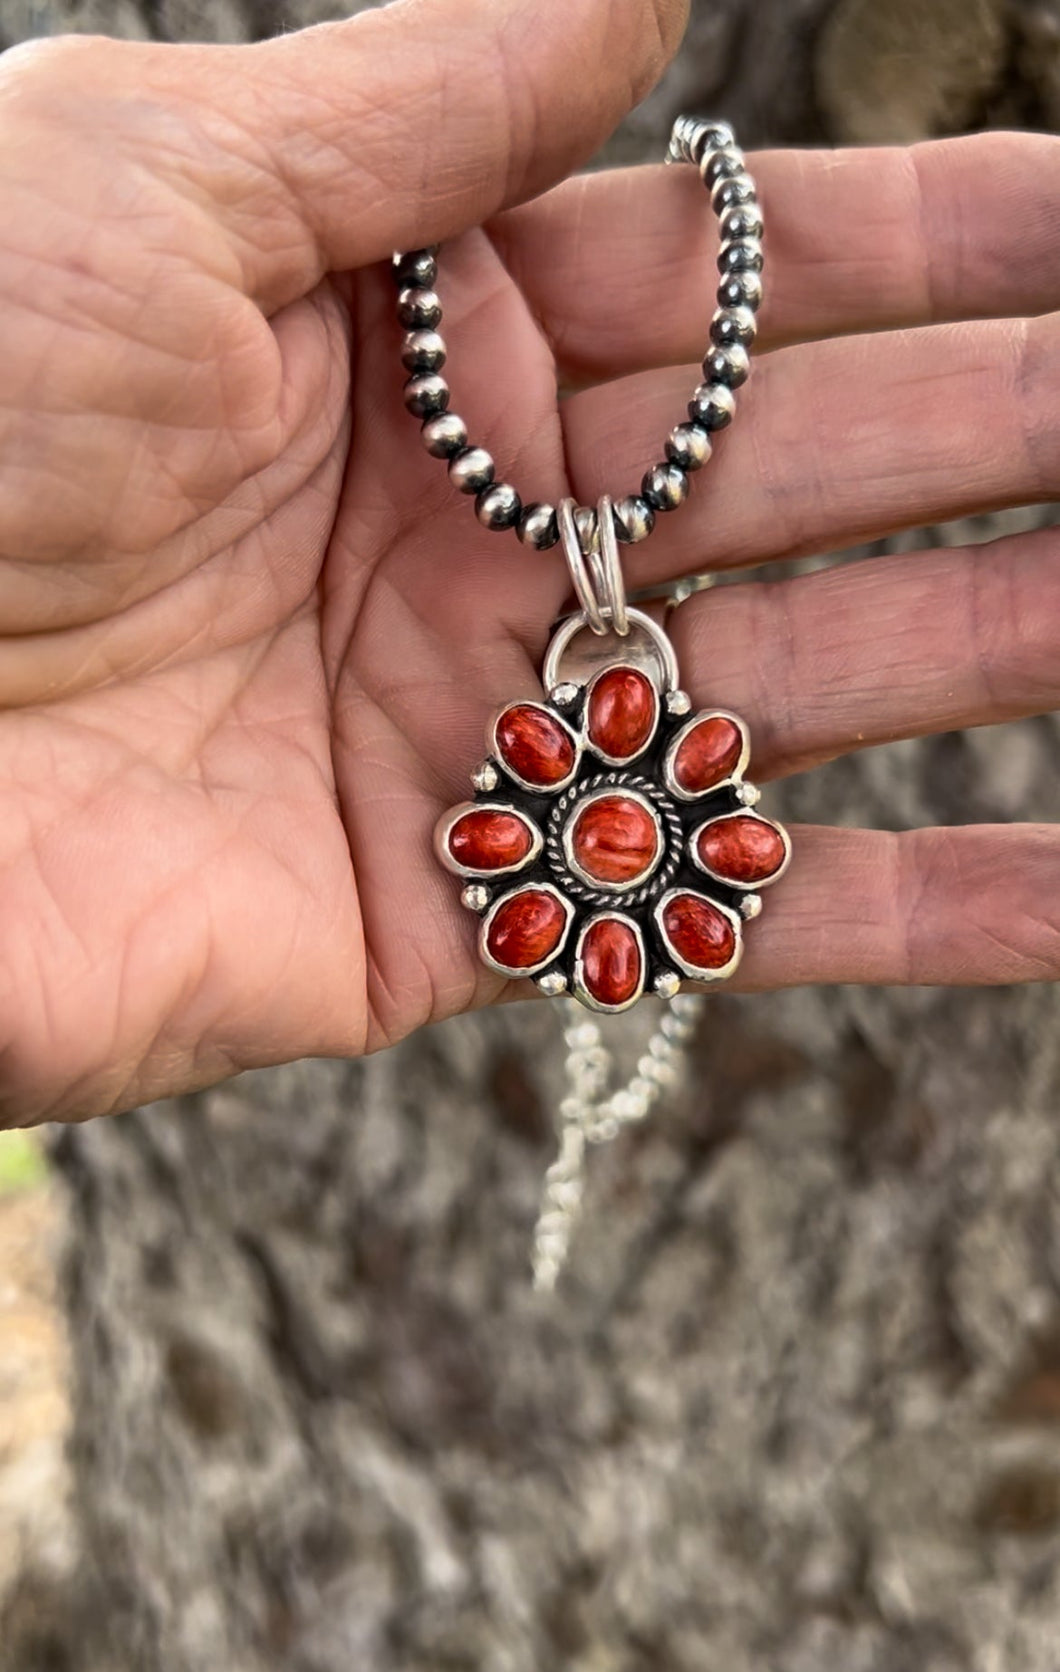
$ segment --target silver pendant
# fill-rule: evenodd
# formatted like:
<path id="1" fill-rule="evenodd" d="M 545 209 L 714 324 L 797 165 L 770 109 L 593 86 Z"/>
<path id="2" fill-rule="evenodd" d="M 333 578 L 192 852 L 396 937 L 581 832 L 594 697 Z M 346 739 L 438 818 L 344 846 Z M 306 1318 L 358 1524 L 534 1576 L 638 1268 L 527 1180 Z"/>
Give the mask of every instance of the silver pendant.
<path id="1" fill-rule="evenodd" d="M 443 866 L 465 881 L 463 904 L 480 916 L 479 953 L 486 966 L 508 978 L 530 977 L 546 995 L 569 993 L 594 1012 L 624 1012 L 647 991 L 672 999 L 684 981 L 715 984 L 733 975 L 743 952 L 745 923 L 761 910 L 760 890 L 778 880 L 790 863 L 790 842 L 784 827 L 754 811 L 760 795 L 746 777 L 751 747 L 745 722 L 723 708 L 695 712 L 680 685 L 674 650 L 662 626 L 622 601 L 622 634 L 615 618 L 595 620 L 585 607 L 562 623 L 550 643 L 543 665 L 544 695 L 506 704 L 487 729 L 488 758 L 472 774 L 475 798 L 451 809 L 438 823 L 435 846 Z"/>

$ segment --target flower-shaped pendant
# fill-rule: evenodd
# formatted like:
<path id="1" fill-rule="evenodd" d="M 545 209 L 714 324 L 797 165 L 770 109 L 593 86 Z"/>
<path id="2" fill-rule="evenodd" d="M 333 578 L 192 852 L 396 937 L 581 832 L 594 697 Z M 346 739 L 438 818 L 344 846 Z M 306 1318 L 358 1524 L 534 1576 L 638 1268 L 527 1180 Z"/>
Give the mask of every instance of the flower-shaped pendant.
<path id="1" fill-rule="evenodd" d="M 661 627 L 637 610 L 629 613 L 654 654 L 635 658 L 616 634 L 583 679 L 549 678 L 584 618 L 574 617 L 559 629 L 544 663 L 547 700 L 525 699 L 505 706 L 488 730 L 489 756 L 472 775 L 476 799 L 453 808 L 439 821 L 435 842 L 441 863 L 466 882 L 462 898 L 481 917 L 479 951 L 487 966 L 510 978 L 532 977 L 547 994 L 570 993 L 595 1011 L 622 1012 L 648 990 L 672 998 L 684 980 L 707 984 L 729 978 L 741 960 L 744 923 L 762 909 L 758 890 L 778 880 L 790 860 L 790 841 L 783 827 L 754 811 L 759 793 L 745 777 L 751 750 L 746 725 L 722 708 L 691 714 L 689 698 L 677 685 L 675 658 Z"/>

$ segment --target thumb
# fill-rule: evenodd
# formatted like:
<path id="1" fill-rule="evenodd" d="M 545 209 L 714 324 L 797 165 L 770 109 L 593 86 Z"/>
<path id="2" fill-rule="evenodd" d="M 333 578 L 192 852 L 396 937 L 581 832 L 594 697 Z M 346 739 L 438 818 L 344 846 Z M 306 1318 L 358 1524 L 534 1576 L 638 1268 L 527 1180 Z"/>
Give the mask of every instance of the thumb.
<path id="1" fill-rule="evenodd" d="M 189 118 L 195 146 L 168 166 L 187 171 L 182 185 L 199 195 L 231 240 L 247 292 L 270 311 L 308 291 L 325 271 L 352 269 L 400 250 L 439 241 L 541 191 L 588 158 L 660 76 L 683 33 L 688 0 L 398 0 L 389 6 L 253 46 L 125 47 L 123 81 L 131 96 L 143 100 L 146 83 Z"/>

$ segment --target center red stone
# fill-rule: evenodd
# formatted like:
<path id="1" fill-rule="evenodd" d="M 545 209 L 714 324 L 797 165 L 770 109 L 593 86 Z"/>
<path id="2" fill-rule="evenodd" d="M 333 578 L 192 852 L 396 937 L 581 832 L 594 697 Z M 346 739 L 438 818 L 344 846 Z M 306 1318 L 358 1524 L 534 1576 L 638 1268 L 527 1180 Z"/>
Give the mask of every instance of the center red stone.
<path id="1" fill-rule="evenodd" d="M 581 871 L 594 882 L 612 887 L 632 884 L 650 873 L 659 858 L 661 844 L 654 817 L 644 804 L 630 796 L 616 793 L 601 795 L 587 802 L 574 812 L 569 839 L 570 855 Z"/>

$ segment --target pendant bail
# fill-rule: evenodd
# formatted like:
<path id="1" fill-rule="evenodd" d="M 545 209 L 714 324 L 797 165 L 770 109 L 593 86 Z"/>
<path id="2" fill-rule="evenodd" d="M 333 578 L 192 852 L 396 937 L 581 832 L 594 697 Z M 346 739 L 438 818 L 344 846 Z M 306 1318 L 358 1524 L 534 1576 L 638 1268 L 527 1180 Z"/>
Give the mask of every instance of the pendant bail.
<path id="1" fill-rule="evenodd" d="M 625 638 L 630 630 L 624 582 L 610 496 L 605 494 L 599 499 L 591 533 L 587 538 L 579 531 L 576 502 L 570 496 L 562 500 L 556 510 L 562 546 L 576 597 L 588 625 L 598 637 L 612 631 Z"/>

